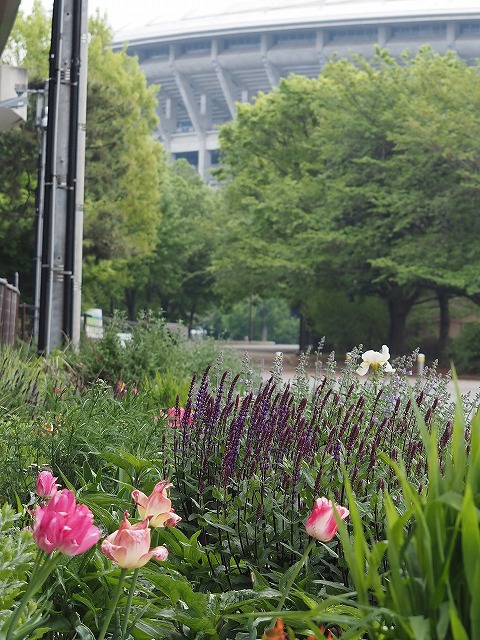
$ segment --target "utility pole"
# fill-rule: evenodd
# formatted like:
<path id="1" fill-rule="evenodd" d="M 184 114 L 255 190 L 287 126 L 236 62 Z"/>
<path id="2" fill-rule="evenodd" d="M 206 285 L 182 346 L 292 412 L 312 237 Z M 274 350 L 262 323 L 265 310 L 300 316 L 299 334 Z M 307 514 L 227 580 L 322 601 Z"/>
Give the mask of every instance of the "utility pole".
<path id="1" fill-rule="evenodd" d="M 34 338 L 38 340 L 39 332 L 40 295 L 41 285 L 42 261 L 43 226 L 44 206 L 45 167 L 46 151 L 46 132 L 48 120 L 48 110 L 46 103 L 48 96 L 48 83 L 46 82 L 43 89 L 39 89 L 35 91 L 36 99 L 36 106 L 35 125 L 39 138 L 38 173 L 38 177 L 36 195 L 36 210 L 35 243 L 34 272 L 35 276 L 34 283 L 34 310 L 33 333 Z"/>
<path id="2" fill-rule="evenodd" d="M 45 181 L 43 204 L 43 218 L 39 307 L 38 352 L 46 354 L 65 343 L 78 345 L 80 334 L 81 252 L 83 232 L 83 210 L 85 143 L 88 13 L 87 0 L 54 0 L 53 11 L 48 90 L 48 121 L 46 133 Z"/>

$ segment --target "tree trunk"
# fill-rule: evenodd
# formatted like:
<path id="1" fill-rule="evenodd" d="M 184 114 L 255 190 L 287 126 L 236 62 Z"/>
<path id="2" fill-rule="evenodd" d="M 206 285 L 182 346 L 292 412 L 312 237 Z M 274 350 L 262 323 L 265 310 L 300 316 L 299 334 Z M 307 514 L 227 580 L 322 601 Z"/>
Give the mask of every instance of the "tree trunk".
<path id="1" fill-rule="evenodd" d="M 396 356 L 405 355 L 406 324 L 406 320 L 413 304 L 415 298 L 403 298 L 399 296 L 388 300 L 389 318 L 388 344 L 391 354 Z"/>
<path id="2" fill-rule="evenodd" d="M 154 295 L 154 287 L 150 282 L 146 287 L 146 299 L 147 307 L 150 307 L 152 303 Z"/>
<path id="3" fill-rule="evenodd" d="M 249 303 L 249 322 L 248 339 L 250 342 L 253 341 L 254 333 L 254 309 L 253 296 L 250 296 Z"/>
<path id="4" fill-rule="evenodd" d="M 128 318 L 131 322 L 136 320 L 136 290 L 132 288 L 125 288 L 125 299 L 127 310 Z"/>
<path id="5" fill-rule="evenodd" d="M 309 332 L 307 324 L 306 319 L 303 313 L 300 313 L 299 339 L 299 349 L 300 353 L 304 353 L 308 350 L 309 346 Z"/>
<path id="6" fill-rule="evenodd" d="M 266 303 L 262 300 L 260 308 L 260 316 L 262 323 L 261 340 L 265 342 L 268 340 L 268 311 Z"/>
<path id="7" fill-rule="evenodd" d="M 195 309 L 192 307 L 189 314 L 188 327 L 188 336 L 191 337 L 191 332 L 193 328 L 194 317 L 195 313 Z"/>
<path id="8" fill-rule="evenodd" d="M 448 345 L 450 328 L 449 299 L 449 295 L 443 292 L 438 292 L 438 299 L 440 315 L 439 334 L 439 348 L 440 356 L 443 357 L 446 353 Z"/>

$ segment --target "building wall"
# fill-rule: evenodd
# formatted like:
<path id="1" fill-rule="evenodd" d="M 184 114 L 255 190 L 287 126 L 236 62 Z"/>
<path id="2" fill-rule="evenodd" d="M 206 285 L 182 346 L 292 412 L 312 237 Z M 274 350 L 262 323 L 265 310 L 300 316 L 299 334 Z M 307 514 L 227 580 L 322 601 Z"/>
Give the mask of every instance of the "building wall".
<path id="1" fill-rule="evenodd" d="M 326 20 L 310 18 L 302 22 L 300 17 L 288 24 L 282 21 L 237 27 L 233 24 L 219 28 L 184 29 L 172 28 L 172 33 L 158 31 L 158 36 L 150 30 L 143 35 L 140 29 L 129 40 L 127 52 L 138 57 L 149 84 L 161 85 L 158 95 L 160 124 L 158 134 L 174 158 L 184 157 L 196 166 L 202 176 L 208 180 L 210 169 L 218 159 L 218 126 L 234 118 L 237 102 L 251 102 L 259 92 L 269 92 L 285 77 L 293 73 L 315 78 L 332 55 L 343 57 L 356 53 L 371 57 L 376 45 L 387 48 L 392 55 L 399 55 L 408 50 L 413 54 L 425 43 L 441 54 L 453 49 L 471 64 L 480 56 L 480 3 L 476 9 L 468 8 L 453 14 L 449 11 L 424 14 L 417 11 L 394 16 L 331 17 Z"/>

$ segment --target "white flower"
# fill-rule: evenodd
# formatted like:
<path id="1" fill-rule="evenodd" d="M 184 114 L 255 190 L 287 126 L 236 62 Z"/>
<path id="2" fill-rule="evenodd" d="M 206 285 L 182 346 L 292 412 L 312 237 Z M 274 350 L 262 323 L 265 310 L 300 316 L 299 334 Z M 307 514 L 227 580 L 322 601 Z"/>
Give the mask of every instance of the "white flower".
<path id="1" fill-rule="evenodd" d="M 384 372 L 391 373 L 395 371 L 388 361 L 390 358 L 389 348 L 383 344 L 381 352 L 369 350 L 362 354 L 362 364 L 357 368 L 356 373 L 361 376 L 367 374 L 370 366 L 375 372 L 382 368 Z"/>

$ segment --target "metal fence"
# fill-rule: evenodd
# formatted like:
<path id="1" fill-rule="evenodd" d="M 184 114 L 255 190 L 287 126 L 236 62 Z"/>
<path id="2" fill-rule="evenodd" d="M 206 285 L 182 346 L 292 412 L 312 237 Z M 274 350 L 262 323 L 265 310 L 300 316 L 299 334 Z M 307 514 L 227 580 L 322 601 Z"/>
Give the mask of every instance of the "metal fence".
<path id="1" fill-rule="evenodd" d="M 20 293 L 18 288 L 8 283 L 6 279 L 0 278 L 0 344 L 14 345 L 16 340 L 19 309 L 19 303 Z"/>

